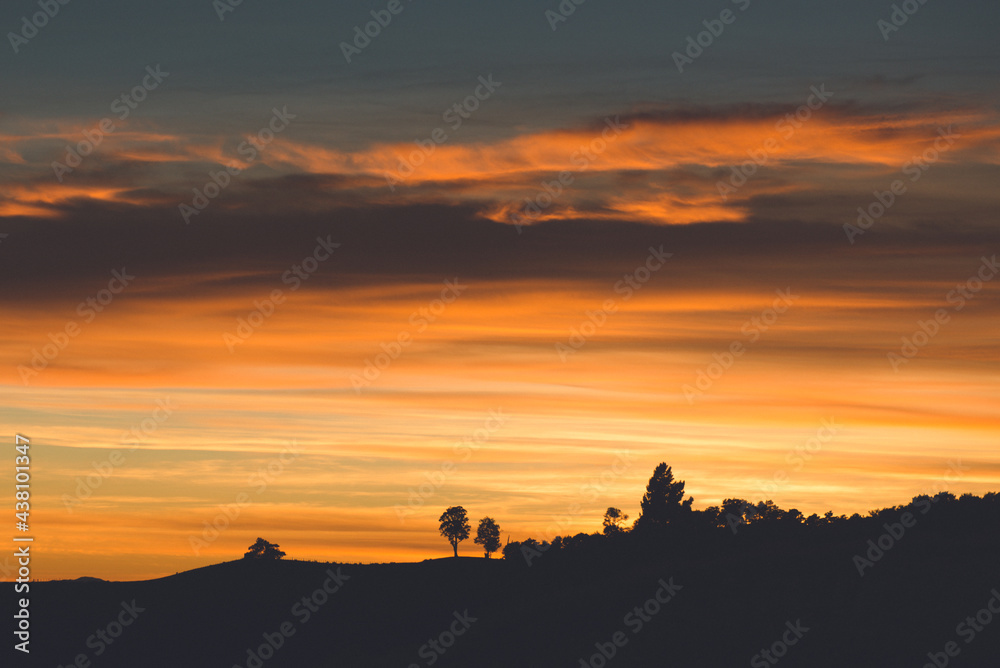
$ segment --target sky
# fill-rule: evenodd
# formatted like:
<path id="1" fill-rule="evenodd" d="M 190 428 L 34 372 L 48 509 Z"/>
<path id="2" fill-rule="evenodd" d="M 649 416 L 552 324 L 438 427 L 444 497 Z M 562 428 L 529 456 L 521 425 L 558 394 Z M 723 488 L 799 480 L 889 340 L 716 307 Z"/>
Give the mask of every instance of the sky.
<path id="1" fill-rule="evenodd" d="M 15 0 L 0 7 L 0 310 L 0 425 L 12 447 L 17 433 L 30 438 L 33 578 L 153 578 L 241 556 L 258 535 L 281 545 L 290 558 L 351 562 L 413 561 L 451 554 L 436 525 L 445 507 L 463 505 L 473 522 L 490 515 L 513 541 L 597 531 L 609 505 L 636 518 L 645 484 L 658 462 L 668 462 L 701 509 L 733 496 L 813 513 L 861 514 L 932 491 L 985 494 L 1000 483 L 997 177 L 1000 173 L 998 4 L 971 0 L 912 2 L 548 2 L 460 3 L 183 0 L 157 5 L 108 0 L 51 5 Z M 459 553 L 482 554 L 469 539 Z M 10 556 L 0 576 L 14 577 Z"/>

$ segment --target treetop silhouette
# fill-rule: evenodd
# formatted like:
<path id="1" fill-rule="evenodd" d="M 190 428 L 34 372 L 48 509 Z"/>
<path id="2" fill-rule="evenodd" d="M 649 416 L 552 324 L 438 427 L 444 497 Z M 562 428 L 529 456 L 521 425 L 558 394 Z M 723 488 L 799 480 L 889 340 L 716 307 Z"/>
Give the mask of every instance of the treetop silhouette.
<path id="1" fill-rule="evenodd" d="M 674 481 L 672 470 L 665 462 L 661 462 L 655 469 L 647 485 L 645 494 L 640 502 L 641 513 L 635 524 L 635 528 L 642 530 L 658 527 L 662 528 L 678 520 L 683 513 L 690 512 L 694 498 L 689 496 L 687 500 L 683 500 L 685 481 Z"/>
<path id="2" fill-rule="evenodd" d="M 454 506 L 446 509 L 439 519 L 440 523 L 439 529 L 442 536 L 446 537 L 453 547 L 455 557 L 457 558 L 458 554 L 457 549 L 459 542 L 468 538 L 470 534 L 470 526 L 467 517 L 467 512 L 462 506 Z"/>
<path id="3" fill-rule="evenodd" d="M 622 526 L 629 516 L 616 507 L 608 507 L 605 513 L 603 521 L 603 534 L 610 535 L 621 533 L 627 530 Z"/>
<path id="4" fill-rule="evenodd" d="M 474 543 L 479 544 L 483 547 L 485 554 L 485 558 L 489 559 L 492 553 L 497 551 L 501 548 L 500 539 L 500 529 L 496 522 L 490 517 L 484 517 L 480 521 Z"/>
<path id="5" fill-rule="evenodd" d="M 255 543 L 250 546 L 248 550 L 244 555 L 243 559 L 272 560 L 279 560 L 287 554 L 279 549 L 279 545 L 271 543 L 260 537 L 258 537 Z"/>

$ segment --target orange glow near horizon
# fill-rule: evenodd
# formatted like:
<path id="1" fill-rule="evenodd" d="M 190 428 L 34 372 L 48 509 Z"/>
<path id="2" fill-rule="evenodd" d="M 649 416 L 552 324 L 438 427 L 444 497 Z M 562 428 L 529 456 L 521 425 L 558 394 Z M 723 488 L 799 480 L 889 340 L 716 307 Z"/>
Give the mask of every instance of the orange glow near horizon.
<path id="1" fill-rule="evenodd" d="M 849 514 L 901 503 L 935 486 L 957 493 L 994 491 L 1000 478 L 997 366 L 976 353 L 995 342 L 995 307 L 982 300 L 897 375 L 885 361 L 898 344 L 899 332 L 937 306 L 931 299 L 822 291 L 804 292 L 774 328 L 750 342 L 740 325 L 769 306 L 775 296 L 750 289 L 671 289 L 668 266 L 562 362 L 557 349 L 613 289 L 556 280 L 476 283 L 422 332 L 408 318 L 440 290 L 440 284 L 418 283 L 296 292 L 231 353 L 224 338 L 263 293 L 245 288 L 191 300 L 161 297 L 170 285 L 147 286 L 87 325 L 49 365 L 23 382 L 17 372 L 73 314 L 49 308 L 20 309 L 0 348 L 6 393 L 5 430 L 33 439 L 33 520 L 39 557 L 33 564 L 40 579 L 96 576 L 111 579 L 149 578 L 241 556 L 258 535 L 281 545 L 290 558 L 344 561 L 417 560 L 450 554 L 437 532 L 436 519 L 446 505 L 464 505 L 474 521 L 488 513 L 513 540 L 598 531 L 604 509 L 613 504 L 635 518 L 646 481 L 658 461 L 670 463 L 700 509 L 730 497 L 768 499 L 803 512 Z M 735 340 L 744 341 L 747 352 L 691 403 L 683 392 Z M 356 393 L 356 378 L 404 330 L 413 335 L 407 348 Z M 816 435 L 826 420 L 838 425 L 834 437 L 798 469 L 787 458 Z M 504 418 L 474 450 L 460 447 L 486 425 L 492 411 Z M 426 497 L 417 492 L 449 460 L 458 466 Z M 250 499 L 233 518 L 225 516 L 243 493 Z M 206 522 L 229 525 L 210 541 Z M 125 462 L 101 475 L 115 450 Z M 945 477 L 954 459 L 964 467 L 957 478 Z M 470 540 L 460 546 L 463 554 L 479 554 Z M 772 486 L 777 471 L 787 472 L 788 481 Z"/>

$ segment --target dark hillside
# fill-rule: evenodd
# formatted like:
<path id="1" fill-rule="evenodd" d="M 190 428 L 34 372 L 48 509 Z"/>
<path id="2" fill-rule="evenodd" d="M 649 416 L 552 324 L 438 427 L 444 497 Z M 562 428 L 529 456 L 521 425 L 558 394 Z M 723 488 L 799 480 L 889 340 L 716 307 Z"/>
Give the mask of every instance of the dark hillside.
<path id="1" fill-rule="evenodd" d="M 527 564 L 519 559 L 446 558 L 410 564 L 340 565 L 292 561 L 232 561 L 152 581 L 124 583 L 83 580 L 32 584 L 33 656 L 38 665 L 69 665 L 82 653 L 96 666 L 486 666 L 708 666 L 775 665 L 755 655 L 785 637 L 797 640 L 780 660 L 781 666 L 924 666 L 928 652 L 942 652 L 949 641 L 957 642 L 956 666 L 1000 666 L 1000 620 L 959 636 L 955 627 L 987 606 L 1000 584 L 1000 534 L 995 516 L 955 522 L 934 510 L 924 523 L 913 527 L 860 576 L 853 558 L 882 533 L 880 518 L 866 518 L 815 529 L 799 526 L 780 536 L 745 526 L 737 536 L 726 530 L 677 535 L 594 537 L 574 548 L 550 549 Z M 132 601 L 145 610 L 98 657 L 101 641 L 91 634 L 113 622 Z M 247 653 L 260 648 L 269 636 L 279 648 L 262 663 Z M 797 626 L 801 639 L 785 633 Z M 283 624 L 290 637 L 278 639 Z M 302 602 L 312 596 L 312 610 Z"/>

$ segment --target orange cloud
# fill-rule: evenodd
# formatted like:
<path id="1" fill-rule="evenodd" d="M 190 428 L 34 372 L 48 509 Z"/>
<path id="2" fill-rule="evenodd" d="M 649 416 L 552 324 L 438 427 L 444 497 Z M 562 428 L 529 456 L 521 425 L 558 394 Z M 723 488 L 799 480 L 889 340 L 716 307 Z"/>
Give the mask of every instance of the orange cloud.
<path id="1" fill-rule="evenodd" d="M 103 160 L 165 166 L 204 163 L 207 167 L 230 164 L 252 168 L 257 177 L 302 174 L 349 177 L 349 184 L 331 182 L 321 188 L 331 195 L 349 187 L 351 195 L 378 205 L 461 201 L 480 207 L 485 217 L 500 222 L 585 218 L 618 219 L 664 224 L 745 220 L 748 197 L 828 187 L 822 176 L 805 174 L 802 165 L 851 167 L 857 174 L 890 173 L 931 147 L 940 127 L 954 126 L 961 135 L 958 146 L 938 158 L 946 163 L 965 158 L 995 165 L 1000 128 L 994 112 L 923 113 L 863 116 L 834 107 L 819 110 L 803 123 L 778 114 L 772 116 L 637 117 L 618 121 L 611 118 L 592 127 L 533 132 L 487 143 L 424 142 L 423 150 L 417 143 L 381 144 L 350 152 L 281 135 L 260 150 L 252 163 L 221 139 L 190 138 L 149 130 L 120 129 L 99 150 Z M 51 186 L 7 187 L 4 208 L 8 215 L 50 213 L 47 206 L 82 197 L 108 201 L 128 201 L 125 192 L 148 183 L 116 183 L 114 188 L 83 188 L 53 182 Z M 752 187 L 720 196 L 719 184 L 729 178 L 731 168 L 755 160 L 760 164 Z M 157 188 L 187 194 L 189 186 L 161 168 Z M 0 149 L 23 162 L 17 147 L 33 139 L 25 135 L 0 137 Z M 72 141 L 79 131 L 70 131 L 65 122 L 34 137 Z M 241 186 L 252 187 L 252 177 L 242 176 Z M 794 173 L 795 185 L 779 180 Z M 78 169 L 86 171 L 93 163 L 86 162 Z"/>

